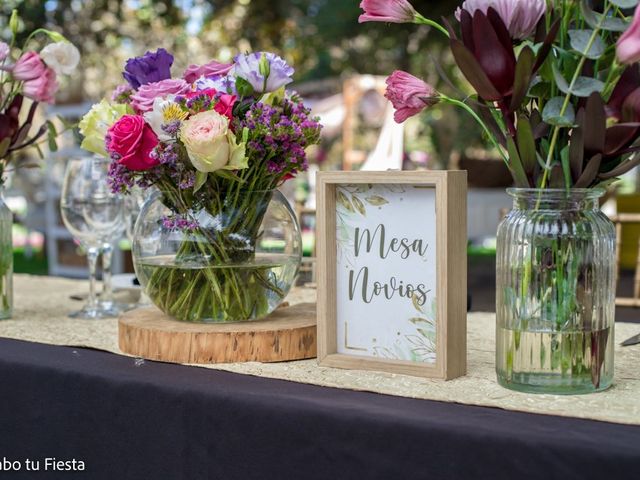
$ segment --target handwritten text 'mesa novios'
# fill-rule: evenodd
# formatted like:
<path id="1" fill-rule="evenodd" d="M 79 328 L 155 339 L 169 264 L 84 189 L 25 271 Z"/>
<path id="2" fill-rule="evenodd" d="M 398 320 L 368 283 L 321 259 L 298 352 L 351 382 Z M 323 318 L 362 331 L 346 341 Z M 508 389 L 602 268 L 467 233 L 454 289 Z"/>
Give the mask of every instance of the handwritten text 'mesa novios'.
<path id="1" fill-rule="evenodd" d="M 360 296 L 363 302 L 368 304 L 381 295 L 388 299 L 392 299 L 396 296 L 410 298 L 415 297 L 415 301 L 421 306 L 425 304 L 429 291 L 423 283 L 415 284 L 407 283 L 392 275 L 387 282 L 381 282 L 370 278 L 369 267 L 363 266 L 356 272 L 353 268 L 349 272 L 349 300 L 353 300 L 355 296 Z M 388 238 L 384 224 L 379 224 L 372 233 L 369 229 L 355 228 L 354 237 L 354 254 L 357 259 L 364 252 L 373 253 L 382 260 L 388 259 L 390 255 L 397 255 L 402 259 L 409 260 L 419 257 L 425 257 L 429 247 L 427 243 L 421 239 L 413 239 L 392 237 Z"/>

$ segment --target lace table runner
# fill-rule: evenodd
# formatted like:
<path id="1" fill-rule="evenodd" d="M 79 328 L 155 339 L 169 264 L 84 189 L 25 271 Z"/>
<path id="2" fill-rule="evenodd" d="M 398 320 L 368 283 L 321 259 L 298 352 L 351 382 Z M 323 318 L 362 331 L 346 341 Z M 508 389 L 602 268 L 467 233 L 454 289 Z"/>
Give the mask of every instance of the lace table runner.
<path id="1" fill-rule="evenodd" d="M 502 408 L 509 410 L 591 419 L 626 424 L 640 425 L 640 346 L 619 347 L 621 341 L 640 331 L 640 324 L 616 323 L 615 377 L 614 386 L 605 392 L 577 396 L 529 395 L 504 389 L 496 383 L 494 371 L 494 330 L 495 314 L 471 313 L 468 317 L 468 375 L 448 382 L 391 374 L 319 367 L 314 360 L 266 364 L 252 362 L 248 363 L 205 365 L 201 367 L 311 384 L 407 397 Z M 117 339 L 117 319 L 91 321 L 69 319 L 66 314 L 81 307 L 80 302 L 71 300 L 68 295 L 86 292 L 88 282 L 48 277 L 16 275 L 14 280 L 15 310 L 13 319 L 0 321 L 0 337 L 24 340 L 47 344 L 94 348 L 120 354 Z M 315 301 L 315 289 L 295 289 L 287 299 L 291 304 Z"/>

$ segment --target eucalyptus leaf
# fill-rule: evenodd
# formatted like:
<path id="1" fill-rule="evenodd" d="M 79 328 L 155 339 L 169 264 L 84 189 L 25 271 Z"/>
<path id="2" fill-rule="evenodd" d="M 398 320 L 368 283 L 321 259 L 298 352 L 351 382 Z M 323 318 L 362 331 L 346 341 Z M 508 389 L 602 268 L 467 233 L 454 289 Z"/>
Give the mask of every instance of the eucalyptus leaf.
<path id="1" fill-rule="evenodd" d="M 563 113 L 561 114 L 562 107 L 564 103 L 564 97 L 554 97 L 547 102 L 542 113 L 543 120 L 547 123 L 551 125 L 564 127 L 573 126 L 575 119 L 575 112 L 573 106 L 569 103 Z"/>
<path id="2" fill-rule="evenodd" d="M 598 59 L 606 51 L 606 45 L 600 36 L 598 34 L 590 46 L 589 43 L 594 32 L 593 30 L 570 30 L 568 33 L 570 40 L 570 44 L 573 49 L 582 55 L 590 59 Z"/>
<path id="3" fill-rule="evenodd" d="M 569 85 L 564 77 L 554 63 L 553 68 L 554 77 L 557 86 L 560 91 L 566 94 L 570 94 L 579 97 L 587 97 L 596 92 L 602 92 L 605 86 L 602 81 L 589 77 L 579 76 L 571 89 L 569 89 Z"/>
<path id="4" fill-rule="evenodd" d="M 585 21 L 591 28 L 609 31 L 622 32 L 626 30 L 629 24 L 629 22 L 617 17 L 603 17 L 603 15 L 592 10 L 587 0 L 583 0 L 580 2 L 581 12 Z"/>

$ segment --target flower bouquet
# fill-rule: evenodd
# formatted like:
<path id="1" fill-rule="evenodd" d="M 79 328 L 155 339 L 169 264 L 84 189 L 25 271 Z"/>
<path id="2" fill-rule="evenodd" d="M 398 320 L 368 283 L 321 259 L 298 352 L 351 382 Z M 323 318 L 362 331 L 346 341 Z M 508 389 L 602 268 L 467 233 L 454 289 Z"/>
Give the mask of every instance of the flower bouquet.
<path id="1" fill-rule="evenodd" d="M 137 274 L 151 301 L 165 312 L 180 320 L 213 322 L 238 321 L 260 318 L 271 312 L 282 300 L 293 282 L 300 260 L 300 244 L 298 227 L 287 202 L 275 188 L 307 168 L 305 149 L 319 141 L 320 126 L 298 95 L 284 88 L 292 81 L 293 70 L 283 59 L 272 53 L 238 54 L 230 64 L 213 61 L 204 65 L 190 65 L 180 78 L 171 78 L 172 57 L 164 48 L 127 61 L 123 75 L 127 83 L 114 91 L 111 101 L 101 100 L 80 122 L 84 149 L 111 157 L 110 178 L 112 191 L 126 193 L 134 186 L 157 191 L 142 210 L 134 231 L 134 261 Z"/>
<path id="2" fill-rule="evenodd" d="M 12 163 L 17 152 L 29 147 L 36 147 L 42 156 L 39 145 L 41 139 L 46 135 L 50 149 L 55 150 L 57 133 L 54 124 L 47 121 L 31 136 L 31 132 L 39 103 L 53 103 L 58 89 L 58 75 L 72 75 L 78 64 L 80 55 L 76 47 L 65 39 L 61 34 L 44 29 L 37 29 L 30 34 L 22 46 L 16 46 L 19 19 L 15 9 L 9 20 L 9 29 L 12 35 L 8 44 L 0 40 L 0 319 L 10 317 L 12 308 L 12 285 L 13 253 L 11 230 L 12 230 L 12 214 L 4 203 L 1 196 L 6 174 L 14 169 Z M 44 37 L 48 43 L 38 51 L 30 49 L 39 37 Z M 23 105 L 28 108 L 25 115 Z M 31 101 L 29 105 L 25 98 Z"/>
<path id="3" fill-rule="evenodd" d="M 613 374 L 613 324 L 615 289 L 615 234 L 612 224 L 599 210 L 598 199 L 605 187 L 640 163 L 640 69 L 640 9 L 632 16 L 638 0 L 569 1 L 467 0 L 455 11 L 455 18 L 440 23 L 422 16 L 405 0 L 363 0 L 361 20 L 429 25 L 446 37 L 456 64 L 468 82 L 467 91 L 448 96 L 406 72 L 395 71 L 388 79 L 387 96 L 396 109 L 396 120 L 400 122 L 439 102 L 462 108 L 482 127 L 494 149 L 500 154 L 513 177 L 516 188 L 508 190 L 514 198 L 514 208 L 499 226 L 497 250 L 497 371 L 500 384 L 520 390 L 559 393 L 589 392 L 609 387 Z"/>

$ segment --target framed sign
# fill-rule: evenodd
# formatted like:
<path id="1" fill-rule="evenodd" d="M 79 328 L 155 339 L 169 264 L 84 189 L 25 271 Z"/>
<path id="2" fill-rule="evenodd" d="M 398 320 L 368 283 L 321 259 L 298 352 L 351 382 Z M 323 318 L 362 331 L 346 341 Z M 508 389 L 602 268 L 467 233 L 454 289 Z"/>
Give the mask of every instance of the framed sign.
<path id="1" fill-rule="evenodd" d="M 466 374 L 466 245 L 466 171 L 420 171 L 416 172 L 319 172 L 317 178 L 317 203 L 318 361 L 323 366 L 384 371 L 420 376 L 449 379 Z"/>

